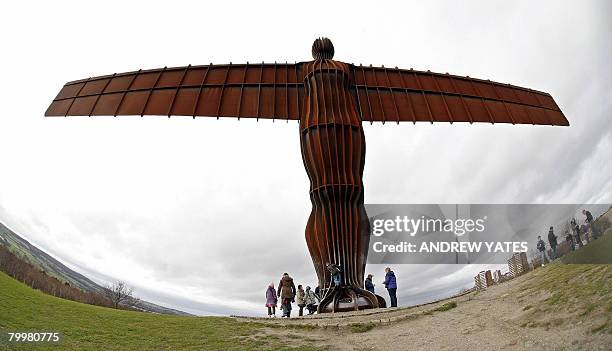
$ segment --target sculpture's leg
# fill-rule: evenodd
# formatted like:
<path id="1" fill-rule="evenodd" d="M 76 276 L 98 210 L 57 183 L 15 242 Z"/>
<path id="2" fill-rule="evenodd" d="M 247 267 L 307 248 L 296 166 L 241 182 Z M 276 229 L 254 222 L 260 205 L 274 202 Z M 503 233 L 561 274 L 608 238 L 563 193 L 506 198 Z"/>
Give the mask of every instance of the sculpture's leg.
<path id="1" fill-rule="evenodd" d="M 363 289 L 363 282 L 370 232 L 369 224 L 363 203 L 364 199 L 363 186 L 361 181 L 365 156 L 365 139 L 361 127 L 346 125 L 313 126 L 302 132 L 302 151 L 305 165 L 312 183 L 311 194 L 312 210 L 306 229 L 306 239 L 318 277 L 323 299 L 319 305 L 319 312 L 329 312 L 346 311 L 378 307 L 378 301 L 375 295 Z M 341 269 L 342 283 L 338 286 L 333 286 L 331 274 L 325 267 L 330 263 L 338 265 Z"/>

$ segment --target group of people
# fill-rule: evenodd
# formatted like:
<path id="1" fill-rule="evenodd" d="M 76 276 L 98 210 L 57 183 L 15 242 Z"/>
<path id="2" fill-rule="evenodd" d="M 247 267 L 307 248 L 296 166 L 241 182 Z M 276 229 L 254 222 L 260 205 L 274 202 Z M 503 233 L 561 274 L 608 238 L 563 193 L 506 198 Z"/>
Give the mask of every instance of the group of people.
<path id="1" fill-rule="evenodd" d="M 277 289 L 274 288 L 274 283 L 270 283 L 266 291 L 266 305 L 268 312 L 268 317 L 276 317 L 276 309 L 279 298 L 281 301 L 282 318 L 290 318 L 293 303 L 297 302 L 299 309 L 298 315 L 303 317 L 304 308 L 308 309 L 308 314 L 310 315 L 316 312 L 317 306 L 319 300 L 318 291 L 316 293 L 307 285 L 304 291 L 302 284 L 296 287 L 292 277 L 290 277 L 288 273 L 284 273 L 280 281 Z"/>
<path id="2" fill-rule="evenodd" d="M 570 222 L 570 229 L 566 233 L 565 239 L 569 244 L 573 252 L 576 248 L 576 246 L 580 247 L 584 246 L 581 235 L 583 233 L 587 243 L 589 243 L 591 239 L 597 239 L 598 234 L 592 226 L 594 219 L 590 211 L 583 209 L 582 212 L 585 217 L 585 226 L 581 228 L 576 219 L 572 218 Z M 558 237 L 554 233 L 554 228 L 551 226 L 548 233 L 548 240 L 552 253 L 552 258 L 547 252 L 545 243 L 541 236 L 538 236 L 538 241 L 536 247 L 541 257 L 542 267 L 546 261 L 550 262 L 558 257 L 557 251 L 558 241 L 557 242 Z M 589 236 L 589 231 L 591 232 L 591 236 Z"/>
<path id="3" fill-rule="evenodd" d="M 385 278 L 382 284 L 384 285 L 388 292 L 390 300 L 390 307 L 397 307 L 397 298 L 396 294 L 397 290 L 397 282 L 395 274 L 390 267 L 385 267 Z M 372 281 L 373 275 L 369 273 L 364 283 L 365 289 L 375 294 L 375 286 Z"/>
<path id="4" fill-rule="evenodd" d="M 316 312 L 318 304 L 321 298 L 320 293 L 320 288 L 316 287 L 314 291 L 307 285 L 304 290 L 302 285 L 297 285 L 297 290 L 293 279 L 288 273 L 284 273 L 281 278 L 276 290 L 273 282 L 269 284 L 266 290 L 266 305 L 269 319 L 276 317 L 276 308 L 280 298 L 280 308 L 282 312 L 282 318 L 290 318 L 293 303 L 296 303 L 299 308 L 298 315 L 303 316 L 305 307 L 308 311 L 308 315 L 312 315 Z M 397 287 L 397 281 L 394 273 L 389 266 L 385 270 L 385 279 L 382 283 L 388 291 L 390 299 L 391 307 L 397 307 L 397 299 L 396 295 Z M 327 268 L 332 276 L 332 283 L 336 286 L 342 285 L 342 275 L 339 266 L 330 264 Z M 372 281 L 373 275 L 369 273 L 364 284 L 366 290 L 375 293 L 375 286 Z"/>

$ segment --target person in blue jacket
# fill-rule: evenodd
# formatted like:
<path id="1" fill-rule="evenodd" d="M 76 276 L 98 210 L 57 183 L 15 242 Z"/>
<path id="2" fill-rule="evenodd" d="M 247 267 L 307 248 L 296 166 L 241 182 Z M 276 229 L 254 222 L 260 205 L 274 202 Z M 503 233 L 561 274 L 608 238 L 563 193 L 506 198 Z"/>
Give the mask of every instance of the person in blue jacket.
<path id="1" fill-rule="evenodd" d="M 372 281 L 373 276 L 372 274 L 368 274 L 367 278 L 365 280 L 365 284 L 364 282 L 365 288 L 366 290 L 371 292 L 374 293 L 375 293 L 375 287 Z"/>
<path id="2" fill-rule="evenodd" d="M 388 291 L 390 297 L 391 307 L 397 307 L 397 300 L 396 293 L 397 287 L 396 278 L 394 273 L 389 266 L 384 269 L 386 273 L 384 282 L 383 283 Z"/>

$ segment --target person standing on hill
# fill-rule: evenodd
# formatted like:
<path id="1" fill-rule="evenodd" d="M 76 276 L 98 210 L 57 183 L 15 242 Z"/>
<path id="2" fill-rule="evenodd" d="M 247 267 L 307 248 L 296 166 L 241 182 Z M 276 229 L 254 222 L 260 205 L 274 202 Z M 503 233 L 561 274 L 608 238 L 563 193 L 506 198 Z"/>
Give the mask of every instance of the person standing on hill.
<path id="1" fill-rule="evenodd" d="M 594 226 L 592 226 L 594 219 L 590 211 L 583 209 L 583 211 L 582 211 L 586 218 L 585 219 L 585 223 L 586 223 L 588 227 L 587 231 L 590 230 L 591 230 L 591 236 L 593 239 L 597 239 L 598 235 L 598 232 L 597 234 Z"/>
<path id="2" fill-rule="evenodd" d="M 586 216 L 585 222 L 590 225 L 593 221 L 594 218 L 593 217 L 590 211 L 583 209 L 582 213 Z"/>
<path id="3" fill-rule="evenodd" d="M 276 292 L 274 288 L 274 284 L 270 283 L 266 291 L 266 305 L 268 312 L 268 317 L 276 317 L 275 311 L 277 304 L 277 299 Z"/>
<path id="4" fill-rule="evenodd" d="M 293 280 L 288 273 L 284 273 L 279 283 L 277 294 L 280 299 L 281 297 L 281 307 L 283 311 L 282 317 L 290 318 L 291 308 L 291 304 L 294 300 L 296 293 L 296 289 Z"/>
<path id="5" fill-rule="evenodd" d="M 575 251 L 575 246 L 574 242 L 573 237 L 569 231 L 566 231 L 566 235 L 565 237 L 566 241 L 571 248 L 572 251 Z"/>
<path id="6" fill-rule="evenodd" d="M 580 235 L 580 228 L 575 219 L 572 219 L 572 229 L 574 230 L 575 234 L 575 241 L 577 242 L 579 247 L 582 247 L 583 245 L 582 239 Z"/>
<path id="7" fill-rule="evenodd" d="M 553 254 L 553 259 L 556 259 L 557 257 L 557 251 L 556 249 L 558 244 L 557 241 L 557 237 L 554 233 L 552 225 L 549 230 L 548 236 L 548 240 Z"/>
<path id="8" fill-rule="evenodd" d="M 302 285 L 298 285 L 296 297 L 296 302 L 299 308 L 298 314 L 299 316 L 303 316 L 303 310 L 306 305 L 305 300 L 305 293 L 303 289 Z"/>
<path id="9" fill-rule="evenodd" d="M 397 285 L 396 278 L 394 273 L 389 266 L 384 269 L 386 273 L 384 282 L 383 283 L 388 291 L 390 298 L 391 307 L 397 307 L 397 299 L 396 295 Z"/>
<path id="10" fill-rule="evenodd" d="M 374 293 L 375 293 L 375 285 L 374 285 L 372 280 L 373 276 L 372 274 L 368 274 L 367 278 L 365 280 L 365 284 L 364 282 L 365 288 L 366 290 L 371 292 Z"/>
<path id="11" fill-rule="evenodd" d="M 545 264 L 547 258 L 549 262 L 550 261 L 551 261 L 546 252 L 545 243 L 542 239 L 541 236 L 538 236 L 538 241 L 536 247 L 539 253 L 540 253 L 541 260 L 542 264 L 541 262 L 542 268 Z"/>

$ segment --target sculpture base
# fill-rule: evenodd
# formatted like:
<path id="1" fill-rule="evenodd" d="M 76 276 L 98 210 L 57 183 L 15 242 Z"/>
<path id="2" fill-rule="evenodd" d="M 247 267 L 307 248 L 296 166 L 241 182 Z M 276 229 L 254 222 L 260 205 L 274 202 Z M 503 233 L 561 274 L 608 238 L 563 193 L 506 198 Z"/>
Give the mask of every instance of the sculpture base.
<path id="1" fill-rule="evenodd" d="M 354 286 L 340 286 L 338 287 L 332 287 L 326 295 L 321 301 L 317 309 L 317 313 L 325 313 L 344 312 L 375 308 L 381 307 L 385 307 L 385 303 L 383 298 L 368 291 Z M 383 303 L 383 306 L 380 305 L 380 299 Z"/>

